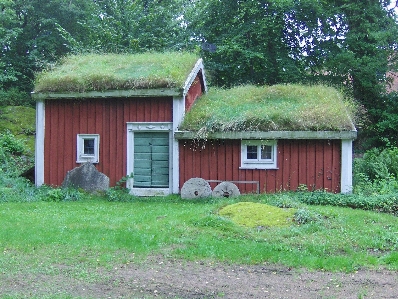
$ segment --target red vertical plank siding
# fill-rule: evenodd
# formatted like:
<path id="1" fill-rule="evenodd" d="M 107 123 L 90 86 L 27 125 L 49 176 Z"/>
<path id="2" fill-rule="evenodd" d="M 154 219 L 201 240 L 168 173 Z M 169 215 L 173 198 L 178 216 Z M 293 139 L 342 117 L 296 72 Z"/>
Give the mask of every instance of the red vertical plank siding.
<path id="1" fill-rule="evenodd" d="M 241 164 L 241 155 L 240 144 L 238 143 L 236 143 L 229 146 L 232 148 L 232 156 L 233 156 L 231 164 L 233 165 L 232 168 L 232 177 L 233 179 L 237 178 L 237 180 L 240 180 L 240 173 L 239 168 Z"/>
<path id="2" fill-rule="evenodd" d="M 233 180 L 233 169 L 236 164 L 234 166 L 233 161 L 233 148 L 231 148 L 231 154 L 228 154 L 227 152 L 228 144 L 224 144 L 225 152 L 225 164 L 226 176 L 225 176 L 227 180 Z"/>
<path id="3" fill-rule="evenodd" d="M 324 142 L 324 168 L 323 185 L 326 190 L 330 191 L 333 189 L 332 184 L 332 164 L 333 154 L 332 145 L 329 140 L 329 142 Z"/>
<path id="4" fill-rule="evenodd" d="M 217 169 L 217 180 L 226 180 L 226 166 L 225 157 L 226 155 L 225 148 L 222 143 L 222 141 L 218 140 L 215 145 L 217 149 L 217 162 L 211 165 L 214 165 Z"/>
<path id="5" fill-rule="evenodd" d="M 299 164 L 299 146 L 298 142 L 290 142 L 291 149 L 290 156 L 290 161 L 289 168 L 290 166 L 289 181 L 289 189 L 292 190 L 296 190 L 299 184 L 298 185 L 299 172 L 298 174 Z"/>
<path id="6" fill-rule="evenodd" d="M 51 152 L 50 151 L 50 138 L 45 138 L 44 143 L 44 156 L 49 158 L 44 160 L 44 180 L 45 182 L 49 182 L 50 174 L 50 170 L 49 165 L 50 167 L 50 162 L 49 160 Z M 46 117 L 45 120 L 45 126 L 46 130 L 45 132 L 47 136 L 51 136 L 51 123 L 50 118 Z M 48 114 L 52 114 L 52 106 L 46 104 L 46 108 L 45 113 Z"/>
<path id="7" fill-rule="evenodd" d="M 266 184 L 268 188 L 267 187 L 266 192 L 271 193 L 275 193 L 277 190 L 276 183 L 276 179 L 277 171 L 275 170 L 267 170 L 266 173 L 266 177 L 264 178 L 260 176 L 260 189 L 261 191 L 261 186 L 265 186 L 263 185 Z M 265 189 L 264 187 L 263 190 Z"/>
<path id="8" fill-rule="evenodd" d="M 108 136 L 103 136 L 109 138 L 109 149 L 106 154 L 107 154 L 105 162 L 106 161 L 108 161 L 110 166 L 109 171 L 109 177 L 116 181 L 118 180 L 116 176 L 116 161 L 118 153 L 116 146 L 117 142 L 117 139 L 121 137 L 117 135 L 117 128 L 122 124 L 118 124 L 117 120 L 118 102 L 114 102 L 110 107 L 110 122 L 109 126 L 110 130 L 110 135 Z"/>
<path id="9" fill-rule="evenodd" d="M 185 110 L 188 111 L 191 107 L 197 98 L 202 94 L 203 84 L 202 75 L 200 71 L 198 74 L 191 85 L 187 93 L 185 100 Z"/>
<path id="10" fill-rule="evenodd" d="M 109 176 L 111 187 L 126 174 L 127 156 L 126 147 L 127 141 L 126 122 L 172 122 L 172 98 L 164 97 L 159 99 L 147 98 L 85 99 L 46 100 L 45 119 L 44 178 L 45 184 L 57 186 L 61 185 L 67 171 L 81 165 L 76 162 L 76 147 L 77 134 L 100 134 L 100 144 L 99 163 L 95 164 L 98 170 Z M 152 100 L 155 104 L 151 105 Z"/>
<path id="11" fill-rule="evenodd" d="M 316 189 L 320 189 L 322 185 L 323 188 L 323 180 L 325 172 L 324 171 L 324 157 L 323 153 L 324 149 L 324 142 L 323 140 L 319 142 L 315 145 L 316 151 L 316 159 L 315 163 L 316 169 L 315 188 Z"/>
<path id="12" fill-rule="evenodd" d="M 183 140 L 180 144 L 180 163 L 185 165 L 180 170 L 180 187 L 191 177 L 201 177 L 207 180 L 246 181 L 259 181 L 260 192 L 276 192 L 286 190 L 296 190 L 300 184 L 307 185 L 309 190 L 320 189 L 327 189 L 327 191 L 340 192 L 340 153 L 341 141 L 307 140 L 278 140 L 278 169 L 261 170 L 253 169 L 240 169 L 240 140 L 211 141 L 207 142 L 204 150 L 194 152 L 191 141 Z M 242 193 L 256 192 L 256 184 L 250 184 L 236 183 Z M 211 184 L 212 188 L 217 184 Z"/>
<path id="13" fill-rule="evenodd" d="M 99 156 L 100 160 L 100 164 L 103 161 L 107 161 L 107 156 L 106 149 L 110 149 L 110 139 L 109 137 L 111 133 L 110 130 L 110 108 L 111 102 L 107 101 L 103 102 L 102 103 L 102 107 L 103 105 L 102 112 L 102 129 L 100 137 L 100 152 Z M 103 173 L 109 174 L 110 172 L 110 164 L 108 160 L 108 163 L 103 163 L 101 168 Z"/>
<path id="14" fill-rule="evenodd" d="M 213 162 L 216 160 L 218 152 L 214 140 L 212 140 L 208 143 L 203 142 L 202 145 L 206 150 L 206 154 L 208 155 L 208 159 L 204 161 L 204 163 L 208 162 L 210 169 L 210 175 L 209 177 L 213 180 L 217 180 L 217 165 Z M 211 186 L 213 188 L 218 184 L 216 183 L 212 183 Z"/>
<path id="15" fill-rule="evenodd" d="M 215 166 L 210 164 L 209 159 L 209 155 L 203 154 L 204 151 L 209 150 L 205 147 L 204 149 L 202 146 L 202 144 L 199 144 L 197 149 L 200 153 L 201 160 L 200 161 L 200 170 L 201 176 L 199 177 L 210 177 L 210 168 Z"/>
<path id="16" fill-rule="evenodd" d="M 300 163 L 298 163 L 298 186 L 305 185 L 306 185 L 307 180 L 307 176 L 306 176 L 308 169 L 309 164 L 308 166 L 309 161 L 307 159 L 307 143 L 305 140 L 302 140 L 298 141 L 298 161 L 300 161 Z M 301 162 L 306 161 L 306 164 Z"/>
<path id="17" fill-rule="evenodd" d="M 316 167 L 315 164 L 316 158 L 315 145 L 314 141 L 308 141 L 309 145 L 307 148 L 307 168 L 306 181 L 309 182 L 315 182 L 315 171 Z M 314 183 L 308 183 L 306 188 L 310 191 L 314 191 L 315 187 Z"/>
<path id="18" fill-rule="evenodd" d="M 341 155 L 341 141 L 334 140 L 333 145 L 333 185 L 334 187 L 333 192 L 336 193 L 340 192 L 341 188 L 341 163 L 340 159 Z"/>
<path id="19" fill-rule="evenodd" d="M 290 188 L 290 143 L 286 141 L 285 142 L 281 142 L 279 141 L 277 145 L 278 151 L 278 165 L 281 175 L 281 179 L 279 183 L 280 190 L 289 190 Z"/>
<path id="20" fill-rule="evenodd" d="M 65 112 L 59 114 L 63 116 L 64 120 L 63 124 L 65 125 L 62 128 L 64 137 L 62 140 L 64 150 L 61 156 L 63 161 L 63 169 L 70 169 L 74 164 L 76 160 L 75 154 L 77 148 L 76 143 L 76 136 L 73 132 L 73 121 L 71 116 L 73 116 L 73 106 L 69 105 L 64 101 L 61 109 Z M 61 172 L 60 175 L 60 179 L 63 180 L 65 173 Z M 67 130 L 63 128 L 71 128 Z"/>
<path id="21" fill-rule="evenodd" d="M 285 145 L 284 143 L 278 143 L 277 146 L 277 164 L 280 165 L 285 159 L 285 154 L 284 156 L 286 146 Z M 275 184 L 276 192 L 283 190 L 283 183 L 284 185 L 283 178 L 283 171 L 282 169 L 278 171 L 276 171 L 276 179 Z"/>

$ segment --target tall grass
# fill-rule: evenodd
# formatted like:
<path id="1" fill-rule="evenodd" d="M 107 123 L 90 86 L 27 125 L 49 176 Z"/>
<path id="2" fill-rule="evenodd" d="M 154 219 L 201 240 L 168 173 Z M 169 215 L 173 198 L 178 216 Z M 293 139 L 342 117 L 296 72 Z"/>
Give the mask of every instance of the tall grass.
<path id="1" fill-rule="evenodd" d="M 265 131 L 302 130 L 306 131 L 311 130 L 317 131 L 322 130 L 354 130 L 352 121 L 355 111 L 353 103 L 345 99 L 342 94 L 333 88 L 324 86 L 282 85 L 260 87 L 256 86 L 241 86 L 230 89 L 213 89 L 196 102 L 190 112 L 186 115 L 180 129 L 185 130 L 215 132 L 238 131 Z"/>
<path id="2" fill-rule="evenodd" d="M 185 81 L 198 59 L 197 56 L 191 53 L 184 53 L 172 52 L 160 53 L 148 52 L 134 55 L 126 54 L 92 54 L 68 56 L 52 69 L 39 74 L 36 79 L 35 86 L 35 92 L 75 92 L 134 89 L 151 88 L 182 88 Z"/>

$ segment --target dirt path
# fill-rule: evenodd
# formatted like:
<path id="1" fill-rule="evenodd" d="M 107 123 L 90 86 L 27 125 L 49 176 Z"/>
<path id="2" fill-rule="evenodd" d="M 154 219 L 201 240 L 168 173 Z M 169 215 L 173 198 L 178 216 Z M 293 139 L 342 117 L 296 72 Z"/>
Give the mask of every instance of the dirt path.
<path id="1" fill-rule="evenodd" d="M 29 277 L 11 277 L 0 274 L 0 295 L 19 294 L 18 298 L 24 297 L 47 298 L 51 294 L 58 298 L 77 298 L 180 298 L 184 299 L 215 298 L 239 299 L 246 298 L 342 298 L 346 299 L 371 298 L 379 299 L 384 298 L 398 299 L 398 273 L 384 270 L 376 271 L 363 270 L 353 273 L 336 273 L 290 269 L 273 265 L 241 266 L 220 264 L 198 263 L 179 261 L 172 261 L 155 258 L 143 264 L 136 264 L 124 265 L 109 271 L 102 269 L 97 269 L 93 276 L 98 277 L 92 282 L 87 282 L 87 279 L 77 279 L 70 275 L 71 269 L 59 266 L 54 275 L 40 275 Z"/>

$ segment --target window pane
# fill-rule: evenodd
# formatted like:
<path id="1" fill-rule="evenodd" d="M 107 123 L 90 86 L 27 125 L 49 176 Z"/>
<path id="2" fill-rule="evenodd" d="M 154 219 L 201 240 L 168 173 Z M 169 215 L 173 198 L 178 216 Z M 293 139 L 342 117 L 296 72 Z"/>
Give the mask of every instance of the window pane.
<path id="1" fill-rule="evenodd" d="M 84 150 L 83 148 L 84 155 L 95 155 L 94 148 L 95 139 L 84 139 Z"/>
<path id="2" fill-rule="evenodd" d="M 272 159 L 272 146 L 266 145 L 261 145 L 261 159 L 265 159 L 269 160 Z"/>
<path id="3" fill-rule="evenodd" d="M 248 144 L 247 149 L 247 159 L 257 159 L 257 146 L 249 146 Z"/>

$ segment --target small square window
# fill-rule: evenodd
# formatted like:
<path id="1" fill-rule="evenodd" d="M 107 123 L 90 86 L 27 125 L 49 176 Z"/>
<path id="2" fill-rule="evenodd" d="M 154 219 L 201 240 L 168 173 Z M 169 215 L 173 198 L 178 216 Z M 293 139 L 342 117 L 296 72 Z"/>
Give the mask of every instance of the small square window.
<path id="1" fill-rule="evenodd" d="M 246 154 L 248 161 L 249 159 L 253 159 L 257 160 L 258 149 L 257 146 L 247 145 L 247 156 Z"/>
<path id="2" fill-rule="evenodd" d="M 85 155 L 95 155 L 95 139 L 93 138 L 87 138 L 83 139 L 84 144 L 83 149 L 84 156 Z"/>
<path id="3" fill-rule="evenodd" d="M 99 135 L 97 134 L 78 134 L 77 137 L 77 163 L 82 163 L 87 162 L 98 163 L 99 161 Z"/>
<path id="4" fill-rule="evenodd" d="M 271 160 L 272 158 L 273 151 L 273 147 L 269 145 L 262 145 L 260 146 L 261 154 L 261 160 Z"/>
<path id="5" fill-rule="evenodd" d="M 276 149 L 277 142 L 274 140 L 269 141 L 251 140 L 242 140 L 241 149 L 241 169 L 277 169 L 277 153 Z"/>

